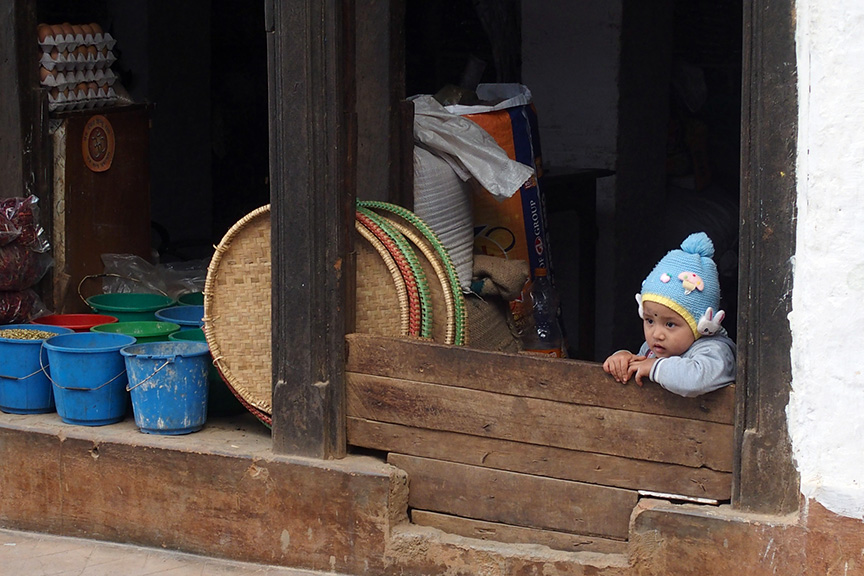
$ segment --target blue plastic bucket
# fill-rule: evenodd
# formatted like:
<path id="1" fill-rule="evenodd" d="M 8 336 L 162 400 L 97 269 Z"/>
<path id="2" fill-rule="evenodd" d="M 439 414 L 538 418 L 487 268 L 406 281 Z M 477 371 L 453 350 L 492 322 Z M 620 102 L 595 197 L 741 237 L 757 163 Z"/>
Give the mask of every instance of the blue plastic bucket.
<path id="1" fill-rule="evenodd" d="M 0 411 L 15 414 L 28 414 L 54 412 L 55 402 L 51 383 L 48 376 L 49 361 L 42 345 L 45 339 L 27 339 L 4 337 L 4 333 L 11 334 L 10 330 L 17 329 L 36 330 L 58 334 L 73 333 L 72 329 L 51 325 L 30 324 L 0 325 Z"/>
<path id="2" fill-rule="evenodd" d="M 206 422 L 209 384 L 207 377 L 210 358 L 209 348 L 206 343 L 183 341 L 171 341 L 130 345 L 121 350 L 129 377 L 128 389 L 131 394 L 135 422 L 141 432 L 152 434 L 174 435 L 187 434 L 200 430 Z"/>
<path id="3" fill-rule="evenodd" d="M 81 332 L 55 336 L 45 341 L 44 346 L 48 353 L 57 412 L 64 423 L 91 426 L 98 426 L 119 422 L 125 417 L 128 395 L 126 390 L 127 378 L 125 362 L 120 353 L 121 348 L 135 343 L 135 337 L 123 334 L 92 332 Z"/>
<path id="4" fill-rule="evenodd" d="M 223 416 L 243 413 L 246 409 L 235 396 L 220 375 L 218 370 L 210 358 L 208 365 L 208 381 L 209 385 L 208 400 L 208 416 Z M 192 341 L 206 343 L 206 338 L 201 328 L 189 330 L 182 330 L 169 335 L 169 341 Z"/>
<path id="5" fill-rule="evenodd" d="M 180 305 L 161 309 L 154 314 L 159 321 L 174 323 L 179 325 L 181 330 L 189 330 L 203 328 L 203 319 L 204 309 L 203 305 Z"/>

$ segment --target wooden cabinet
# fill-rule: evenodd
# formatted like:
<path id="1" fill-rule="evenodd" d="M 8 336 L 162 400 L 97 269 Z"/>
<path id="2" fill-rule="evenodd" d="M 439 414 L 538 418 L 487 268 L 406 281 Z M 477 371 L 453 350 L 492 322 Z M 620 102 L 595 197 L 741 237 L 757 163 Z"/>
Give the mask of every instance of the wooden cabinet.
<path id="1" fill-rule="evenodd" d="M 77 313 L 90 311 L 79 296 L 78 285 L 85 276 L 104 272 L 101 255 L 107 253 L 133 254 L 151 259 L 150 195 L 149 190 L 149 111 L 143 104 L 121 107 L 64 112 L 51 118 L 51 128 L 53 147 L 53 204 L 50 208 L 53 220 L 53 251 L 55 262 L 52 299 L 54 311 L 58 313 Z M 98 281 L 91 281 L 83 286 L 85 295 L 91 295 L 100 290 Z"/>

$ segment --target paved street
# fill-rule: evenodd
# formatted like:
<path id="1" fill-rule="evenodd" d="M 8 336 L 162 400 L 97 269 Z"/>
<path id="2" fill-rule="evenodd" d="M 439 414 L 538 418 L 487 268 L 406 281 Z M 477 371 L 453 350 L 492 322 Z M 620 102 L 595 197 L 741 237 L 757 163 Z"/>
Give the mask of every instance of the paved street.
<path id="1" fill-rule="evenodd" d="M 7 530 L 0 530 L 0 576 L 322 576 L 325 573 L 254 564 L 233 562 L 157 549 L 48 535 Z"/>

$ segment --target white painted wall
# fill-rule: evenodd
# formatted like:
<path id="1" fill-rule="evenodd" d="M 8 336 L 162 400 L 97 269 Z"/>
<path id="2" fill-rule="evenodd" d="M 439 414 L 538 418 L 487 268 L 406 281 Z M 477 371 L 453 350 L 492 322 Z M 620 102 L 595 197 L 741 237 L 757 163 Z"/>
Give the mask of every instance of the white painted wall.
<path id="1" fill-rule="evenodd" d="M 789 317 L 792 334 L 792 396 L 788 410 L 790 434 L 801 479 L 801 492 L 838 514 L 864 519 L 864 330 L 864 140 L 861 129 L 864 122 L 864 3 L 859 0 L 798 0 L 797 5 L 797 40 L 799 88 L 798 197 L 797 243 L 794 270 L 793 310 Z"/>

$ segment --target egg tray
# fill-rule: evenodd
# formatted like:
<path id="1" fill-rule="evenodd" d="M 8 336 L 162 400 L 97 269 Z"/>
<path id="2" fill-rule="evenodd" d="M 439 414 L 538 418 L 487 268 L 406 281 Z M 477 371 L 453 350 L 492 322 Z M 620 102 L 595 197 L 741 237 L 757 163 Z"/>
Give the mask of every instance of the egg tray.
<path id="1" fill-rule="evenodd" d="M 98 52 L 95 56 L 91 53 L 85 55 L 66 51 L 58 51 L 56 54 L 52 53 L 43 53 L 39 61 L 40 65 L 49 71 L 88 70 L 96 70 L 105 69 L 111 66 L 116 60 L 116 57 L 110 49 L 107 53 Z"/>
<path id="2" fill-rule="evenodd" d="M 71 52 L 75 50 L 80 46 L 95 46 L 100 53 L 106 46 L 109 51 L 113 49 L 116 41 L 109 32 L 83 35 L 64 34 L 47 36 L 38 42 L 40 47 L 44 53 L 50 53 L 55 49 L 59 52 Z"/>
<path id="3" fill-rule="evenodd" d="M 40 71 L 40 84 L 52 88 L 57 88 L 62 91 L 67 89 L 71 89 L 82 83 L 94 83 L 98 86 L 113 86 L 118 76 L 110 69 L 82 70 L 52 71 L 42 68 Z"/>
<path id="4" fill-rule="evenodd" d="M 107 86 L 108 91 L 104 96 L 100 96 L 99 93 L 91 89 L 86 92 L 82 90 L 74 91 L 70 91 L 68 95 L 61 92 L 55 94 L 55 90 L 51 90 L 48 95 L 48 105 L 49 111 L 58 111 L 88 109 L 112 105 L 119 99 L 113 87 Z"/>

